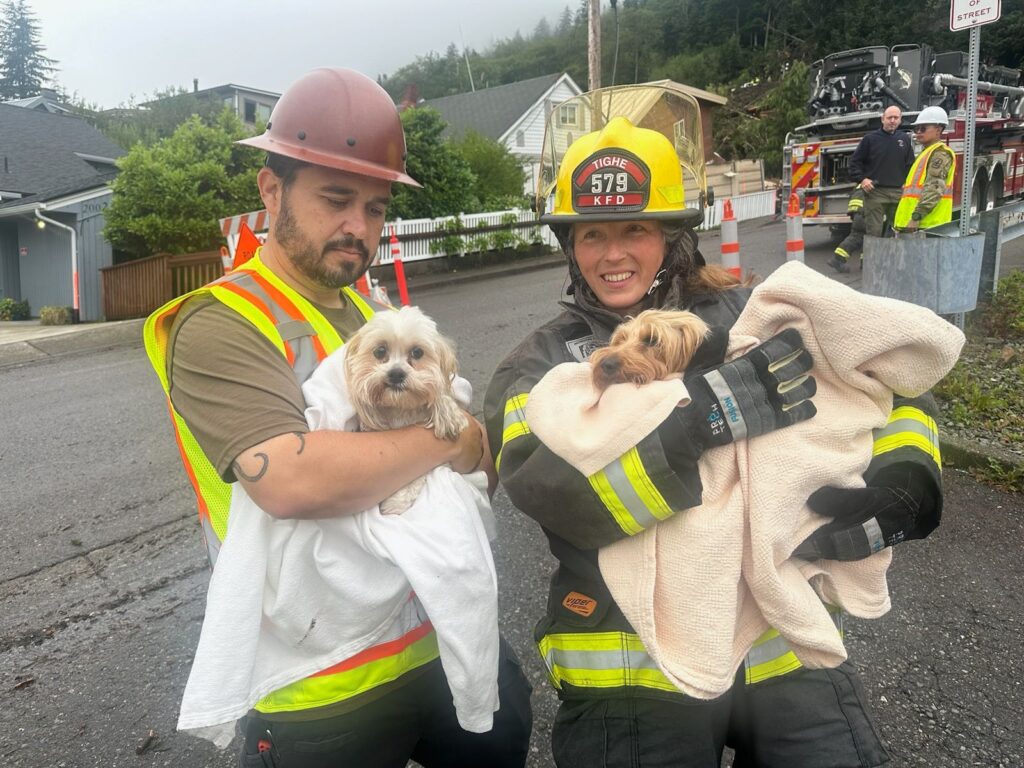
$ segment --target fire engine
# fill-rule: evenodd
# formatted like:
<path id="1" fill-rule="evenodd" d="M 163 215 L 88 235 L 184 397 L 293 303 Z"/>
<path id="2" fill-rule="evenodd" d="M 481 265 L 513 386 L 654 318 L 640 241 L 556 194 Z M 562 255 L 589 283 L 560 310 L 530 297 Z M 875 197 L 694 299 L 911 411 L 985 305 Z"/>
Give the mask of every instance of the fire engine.
<path id="1" fill-rule="evenodd" d="M 943 138 L 958 155 L 953 197 L 955 208 L 960 208 L 968 85 L 968 55 L 959 51 L 934 53 L 928 45 L 873 46 L 831 54 L 811 65 L 807 106 L 810 122 L 789 132 L 784 148 L 783 187 L 799 195 L 805 224 L 828 225 L 838 238 L 848 231 L 847 201 L 855 185 L 848 173 L 849 160 L 862 137 L 879 126 L 883 110 L 894 104 L 903 110 L 903 130 L 907 130 L 923 107 L 942 106 L 951 119 Z M 981 65 L 976 105 L 975 154 L 971 193 L 971 213 L 991 208 L 1024 194 L 1024 90 L 1019 69 Z"/>

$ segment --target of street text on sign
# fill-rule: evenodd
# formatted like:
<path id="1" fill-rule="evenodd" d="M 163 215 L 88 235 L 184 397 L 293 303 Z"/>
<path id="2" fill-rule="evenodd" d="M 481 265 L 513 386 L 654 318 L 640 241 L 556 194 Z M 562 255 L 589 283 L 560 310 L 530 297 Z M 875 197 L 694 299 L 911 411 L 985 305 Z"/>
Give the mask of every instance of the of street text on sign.
<path id="1" fill-rule="evenodd" d="M 1001 14 L 1001 0 L 951 0 L 950 13 L 950 31 L 960 31 L 997 21 Z"/>

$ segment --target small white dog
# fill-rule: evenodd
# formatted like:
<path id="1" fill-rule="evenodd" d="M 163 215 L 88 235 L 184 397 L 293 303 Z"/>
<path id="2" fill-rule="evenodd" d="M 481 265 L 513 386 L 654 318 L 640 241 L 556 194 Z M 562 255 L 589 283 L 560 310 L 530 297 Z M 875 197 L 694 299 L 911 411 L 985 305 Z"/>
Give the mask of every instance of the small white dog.
<path id="1" fill-rule="evenodd" d="M 344 369 L 346 384 L 363 431 L 381 431 L 419 424 L 432 429 L 439 439 L 455 440 L 468 423 L 468 419 L 453 396 L 452 384 L 457 371 L 457 363 L 452 343 L 438 332 L 435 322 L 416 307 L 404 307 L 396 312 L 378 312 L 347 342 Z M 382 514 L 400 514 L 410 507 L 425 484 L 425 478 L 420 478 L 379 503 Z"/>

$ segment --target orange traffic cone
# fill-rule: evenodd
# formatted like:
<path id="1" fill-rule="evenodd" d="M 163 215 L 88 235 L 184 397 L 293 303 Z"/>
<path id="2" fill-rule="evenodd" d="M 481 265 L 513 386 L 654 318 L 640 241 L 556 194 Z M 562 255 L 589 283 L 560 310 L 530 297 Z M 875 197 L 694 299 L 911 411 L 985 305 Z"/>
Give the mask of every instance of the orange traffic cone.
<path id="1" fill-rule="evenodd" d="M 787 261 L 794 261 L 805 262 L 805 247 L 802 232 L 802 213 L 799 198 L 796 193 L 791 193 L 786 218 L 787 241 L 786 241 Z"/>
<path id="2" fill-rule="evenodd" d="M 222 245 L 220 248 L 220 253 L 224 274 L 227 274 L 231 272 L 233 268 L 233 262 L 229 251 L 227 247 Z"/>
<path id="3" fill-rule="evenodd" d="M 409 297 L 401 251 L 401 247 L 396 234 L 394 226 L 392 224 L 390 239 L 389 238 L 396 280 L 399 289 L 400 301 L 402 306 L 409 306 Z"/>
<path id="4" fill-rule="evenodd" d="M 720 224 L 722 265 L 729 272 L 737 278 L 741 278 L 741 269 L 739 259 L 738 223 L 735 217 L 730 199 L 726 198 L 723 202 L 723 216 Z"/>

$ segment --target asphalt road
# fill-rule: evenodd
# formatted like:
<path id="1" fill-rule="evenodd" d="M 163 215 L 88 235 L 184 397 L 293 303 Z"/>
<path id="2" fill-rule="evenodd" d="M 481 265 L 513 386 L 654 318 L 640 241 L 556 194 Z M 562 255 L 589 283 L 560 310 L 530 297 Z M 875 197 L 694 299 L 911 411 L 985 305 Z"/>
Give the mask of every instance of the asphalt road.
<path id="1" fill-rule="evenodd" d="M 0 543 L 0 759 L 3 766 L 109 768 L 152 766 L 226 767 L 235 765 L 234 751 L 219 753 L 205 742 L 174 732 L 177 710 L 201 624 L 208 572 L 191 496 L 177 458 L 160 390 L 140 346 L 121 347 L 0 370 L 0 508 L 6 532 Z M 890 573 L 894 610 L 877 622 L 849 622 L 847 640 L 897 767 L 1024 766 L 1024 611 L 1019 596 L 1024 576 L 1024 501 L 981 485 L 954 468 L 946 468 L 947 505 L 943 527 L 927 541 L 900 546 Z M 528 331 L 552 315 L 563 284 L 563 269 L 546 270 L 412 293 L 414 299 L 458 342 L 463 372 L 477 387 L 476 406 L 495 363 Z M 531 768 L 551 767 L 548 742 L 555 705 L 531 642 L 531 630 L 542 609 L 551 560 L 538 527 L 511 508 L 503 492 L 494 500 L 500 531 L 497 554 L 503 629 L 523 658 L 534 686 L 535 728 Z M 780 260 L 779 224 L 745 231 L 744 250 L 768 261 Z M 820 238 L 807 259 L 823 262 L 826 251 Z"/>

